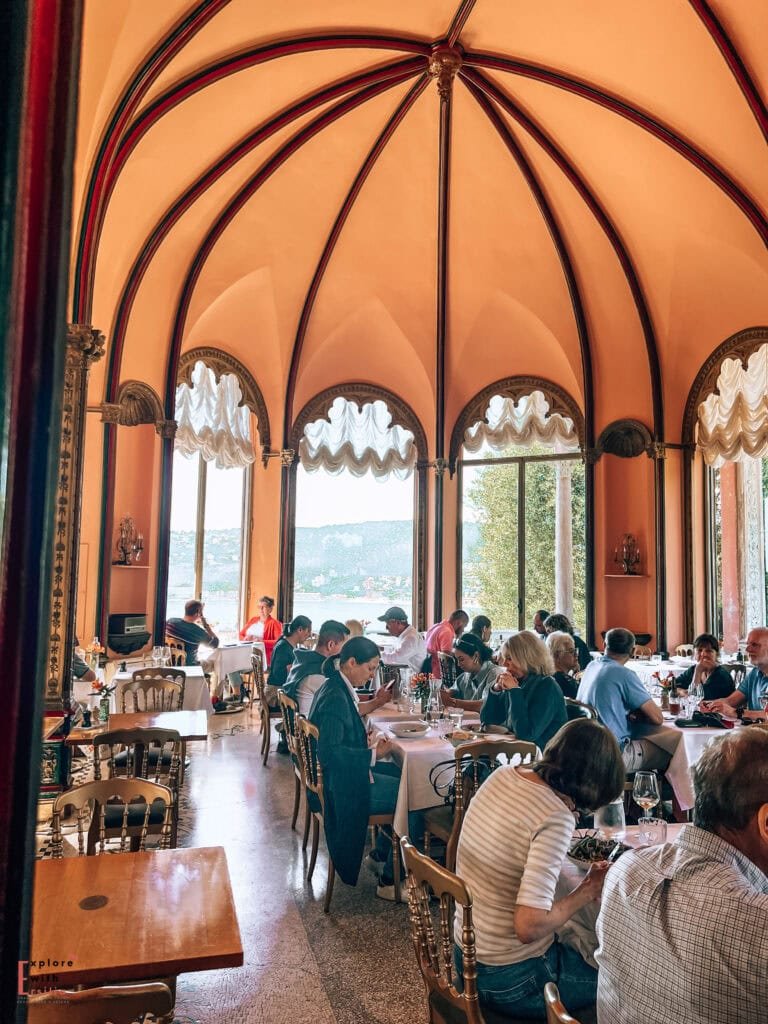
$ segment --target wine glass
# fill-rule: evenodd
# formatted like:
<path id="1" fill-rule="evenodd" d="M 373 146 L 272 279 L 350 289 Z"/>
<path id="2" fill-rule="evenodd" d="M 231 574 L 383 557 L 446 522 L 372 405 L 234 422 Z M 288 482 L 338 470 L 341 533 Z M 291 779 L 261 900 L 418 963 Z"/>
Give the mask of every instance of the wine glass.
<path id="1" fill-rule="evenodd" d="M 603 839 L 619 841 L 623 840 L 626 834 L 626 823 L 624 810 L 623 797 L 616 800 L 596 810 L 594 817 L 594 824 Z"/>
<path id="2" fill-rule="evenodd" d="M 153 667 L 160 667 L 162 660 L 162 646 L 154 646 L 152 650 L 152 661 Z"/>
<path id="3" fill-rule="evenodd" d="M 171 647 L 166 645 L 162 647 L 162 665 L 167 667 L 171 665 Z"/>
<path id="4" fill-rule="evenodd" d="M 661 797 L 658 778 L 655 772 L 649 771 L 638 771 L 635 776 L 633 787 L 633 799 L 644 811 L 647 818 L 652 808 L 659 804 Z"/>

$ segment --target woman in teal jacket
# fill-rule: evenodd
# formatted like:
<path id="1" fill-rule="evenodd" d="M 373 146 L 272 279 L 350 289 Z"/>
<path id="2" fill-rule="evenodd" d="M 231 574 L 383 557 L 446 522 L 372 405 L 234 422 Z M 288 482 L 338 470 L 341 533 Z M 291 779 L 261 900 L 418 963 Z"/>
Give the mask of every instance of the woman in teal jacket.
<path id="1" fill-rule="evenodd" d="M 534 742 L 541 750 L 567 720 L 566 708 L 562 691 L 553 677 L 554 665 L 548 649 L 542 640 L 530 631 L 522 631 L 508 638 L 500 650 L 499 659 L 505 670 L 497 678 L 488 691 L 481 712 L 481 722 L 486 725 L 502 725 L 519 739 Z"/>

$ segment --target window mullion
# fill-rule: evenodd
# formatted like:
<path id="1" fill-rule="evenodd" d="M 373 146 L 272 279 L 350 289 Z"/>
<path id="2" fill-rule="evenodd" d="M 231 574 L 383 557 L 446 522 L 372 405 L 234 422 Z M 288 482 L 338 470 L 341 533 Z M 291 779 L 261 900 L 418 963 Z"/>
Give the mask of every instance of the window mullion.
<path id="1" fill-rule="evenodd" d="M 198 600 L 202 600 L 204 554 L 205 542 L 205 513 L 206 499 L 207 465 L 201 453 L 198 456 L 199 462 L 195 538 L 195 595 Z"/>

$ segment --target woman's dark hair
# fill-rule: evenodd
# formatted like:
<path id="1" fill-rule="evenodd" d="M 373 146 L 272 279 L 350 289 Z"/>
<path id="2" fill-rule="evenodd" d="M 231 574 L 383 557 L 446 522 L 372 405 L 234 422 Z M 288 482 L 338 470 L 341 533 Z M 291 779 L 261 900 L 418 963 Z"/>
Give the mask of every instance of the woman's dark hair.
<path id="1" fill-rule="evenodd" d="M 275 602 L 274 598 L 265 595 L 265 596 L 260 597 L 258 603 L 260 604 L 264 603 L 269 607 L 270 611 L 274 608 Z"/>
<path id="2" fill-rule="evenodd" d="M 283 630 L 283 636 L 288 637 L 292 636 L 298 630 L 304 628 L 312 629 L 312 621 L 307 616 L 301 615 L 297 615 L 290 622 L 284 625 Z"/>
<path id="3" fill-rule="evenodd" d="M 544 627 L 547 632 L 561 631 L 573 635 L 574 631 L 574 627 L 568 617 L 560 613 L 553 613 L 546 618 L 543 623 Z"/>
<path id="4" fill-rule="evenodd" d="M 479 637 L 473 633 L 466 633 L 454 640 L 453 647 L 454 650 L 459 650 L 471 657 L 475 655 L 479 657 L 481 664 L 490 660 L 493 655 L 492 649 L 485 645 Z"/>
<path id="5" fill-rule="evenodd" d="M 363 636 L 352 636 L 344 643 L 338 655 L 326 659 L 322 667 L 323 674 L 329 676 L 335 671 L 337 662 L 340 667 L 353 658 L 360 665 L 380 656 L 379 648 L 372 640 Z"/>
<path id="6" fill-rule="evenodd" d="M 720 645 L 718 639 L 713 634 L 703 633 L 696 637 L 693 643 L 694 650 L 704 647 L 710 647 L 714 652 L 718 653 L 720 649 Z"/>
<path id="7" fill-rule="evenodd" d="M 615 737 L 606 727 L 594 720 L 578 719 L 565 724 L 548 742 L 541 757 L 532 769 L 553 789 L 571 799 L 578 810 L 593 811 L 618 798 L 624 791 L 625 769 L 619 746 Z"/>
<path id="8" fill-rule="evenodd" d="M 491 628 L 491 620 L 486 616 L 481 614 L 474 617 L 471 626 L 470 633 L 479 637 L 482 638 L 482 633 L 484 629 Z"/>

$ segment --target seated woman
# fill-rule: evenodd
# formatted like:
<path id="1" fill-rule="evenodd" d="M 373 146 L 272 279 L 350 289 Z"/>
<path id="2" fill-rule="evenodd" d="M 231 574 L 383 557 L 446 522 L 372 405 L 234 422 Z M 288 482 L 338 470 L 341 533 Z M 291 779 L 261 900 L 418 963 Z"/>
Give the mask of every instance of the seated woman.
<path id="1" fill-rule="evenodd" d="M 488 647 L 473 633 L 466 633 L 454 641 L 453 652 L 461 672 L 457 678 L 455 687 L 450 690 L 442 689 L 442 698 L 445 707 L 455 707 L 471 711 L 479 711 L 489 688 L 501 671 L 492 661 L 493 651 Z"/>
<path id="2" fill-rule="evenodd" d="M 359 711 L 356 690 L 372 679 L 379 664 L 379 648 L 366 637 L 352 637 L 345 642 L 338 656 L 339 668 L 335 667 L 333 658 L 327 659 L 322 669 L 328 678 L 316 693 L 308 718 L 319 729 L 318 758 L 323 771 L 325 802 L 324 826 L 328 850 L 338 874 L 346 884 L 356 885 L 363 854 L 369 815 L 394 813 L 399 787 L 400 770 L 393 764 L 379 764 L 376 759 L 387 754 L 390 748 L 389 740 L 381 738 L 373 749 L 369 748 L 368 735 Z M 395 900 L 391 844 L 381 829 L 374 859 L 384 865 L 376 895 L 386 899 Z"/>
<path id="3" fill-rule="evenodd" d="M 573 636 L 566 632 L 560 631 L 555 631 L 548 634 L 546 642 L 553 659 L 555 668 L 554 677 L 563 692 L 564 697 L 575 699 L 578 688 L 578 682 L 572 673 L 578 671 L 579 666 L 576 647 Z"/>
<path id="4" fill-rule="evenodd" d="M 250 618 L 239 633 L 239 637 L 241 641 L 249 640 L 260 641 L 264 643 L 267 668 L 271 663 L 273 650 L 282 633 L 282 625 L 272 614 L 275 604 L 274 599 L 268 596 L 262 596 L 259 600 L 259 615 Z"/>
<path id="5" fill-rule="evenodd" d="M 710 634 L 700 634 L 694 641 L 694 656 L 697 663 L 677 677 L 675 684 L 678 690 L 689 691 L 690 687 L 703 686 L 705 700 L 710 701 L 724 698 L 730 695 L 735 688 L 734 680 L 726 669 L 719 664 L 719 643 L 716 637 Z"/>
<path id="6" fill-rule="evenodd" d="M 546 634 L 557 631 L 567 632 L 573 639 L 576 649 L 579 669 L 583 671 L 591 663 L 591 656 L 588 648 L 585 642 L 580 637 L 576 635 L 574 626 L 566 615 L 558 613 L 554 613 L 546 618 L 544 622 L 544 628 Z"/>
<path id="7" fill-rule="evenodd" d="M 555 933 L 581 908 L 599 899 L 608 864 L 593 864 L 577 888 L 561 899 L 554 898 L 558 877 L 572 838 L 575 810 L 592 811 L 617 798 L 623 791 L 624 767 L 617 741 L 605 727 L 592 720 L 582 719 L 565 724 L 548 743 L 540 760 L 531 766 L 503 766 L 496 769 L 479 789 L 467 811 L 458 842 L 456 872 L 468 885 L 473 895 L 473 918 L 476 940 L 478 994 L 481 1004 L 511 1017 L 544 1017 L 543 988 L 548 981 L 556 982 L 563 1002 L 573 1011 L 595 1004 L 598 974 L 573 948 L 560 944 Z M 461 974 L 461 911 L 457 910 L 454 929 L 456 966 Z"/>
<path id="8" fill-rule="evenodd" d="M 533 742 L 542 749 L 560 727 L 566 723 L 567 717 L 563 693 L 553 677 L 554 665 L 545 643 L 531 631 L 522 631 L 507 639 L 498 654 L 505 671 L 498 676 L 488 691 L 480 713 L 481 721 L 484 725 L 502 725 L 519 739 Z"/>

